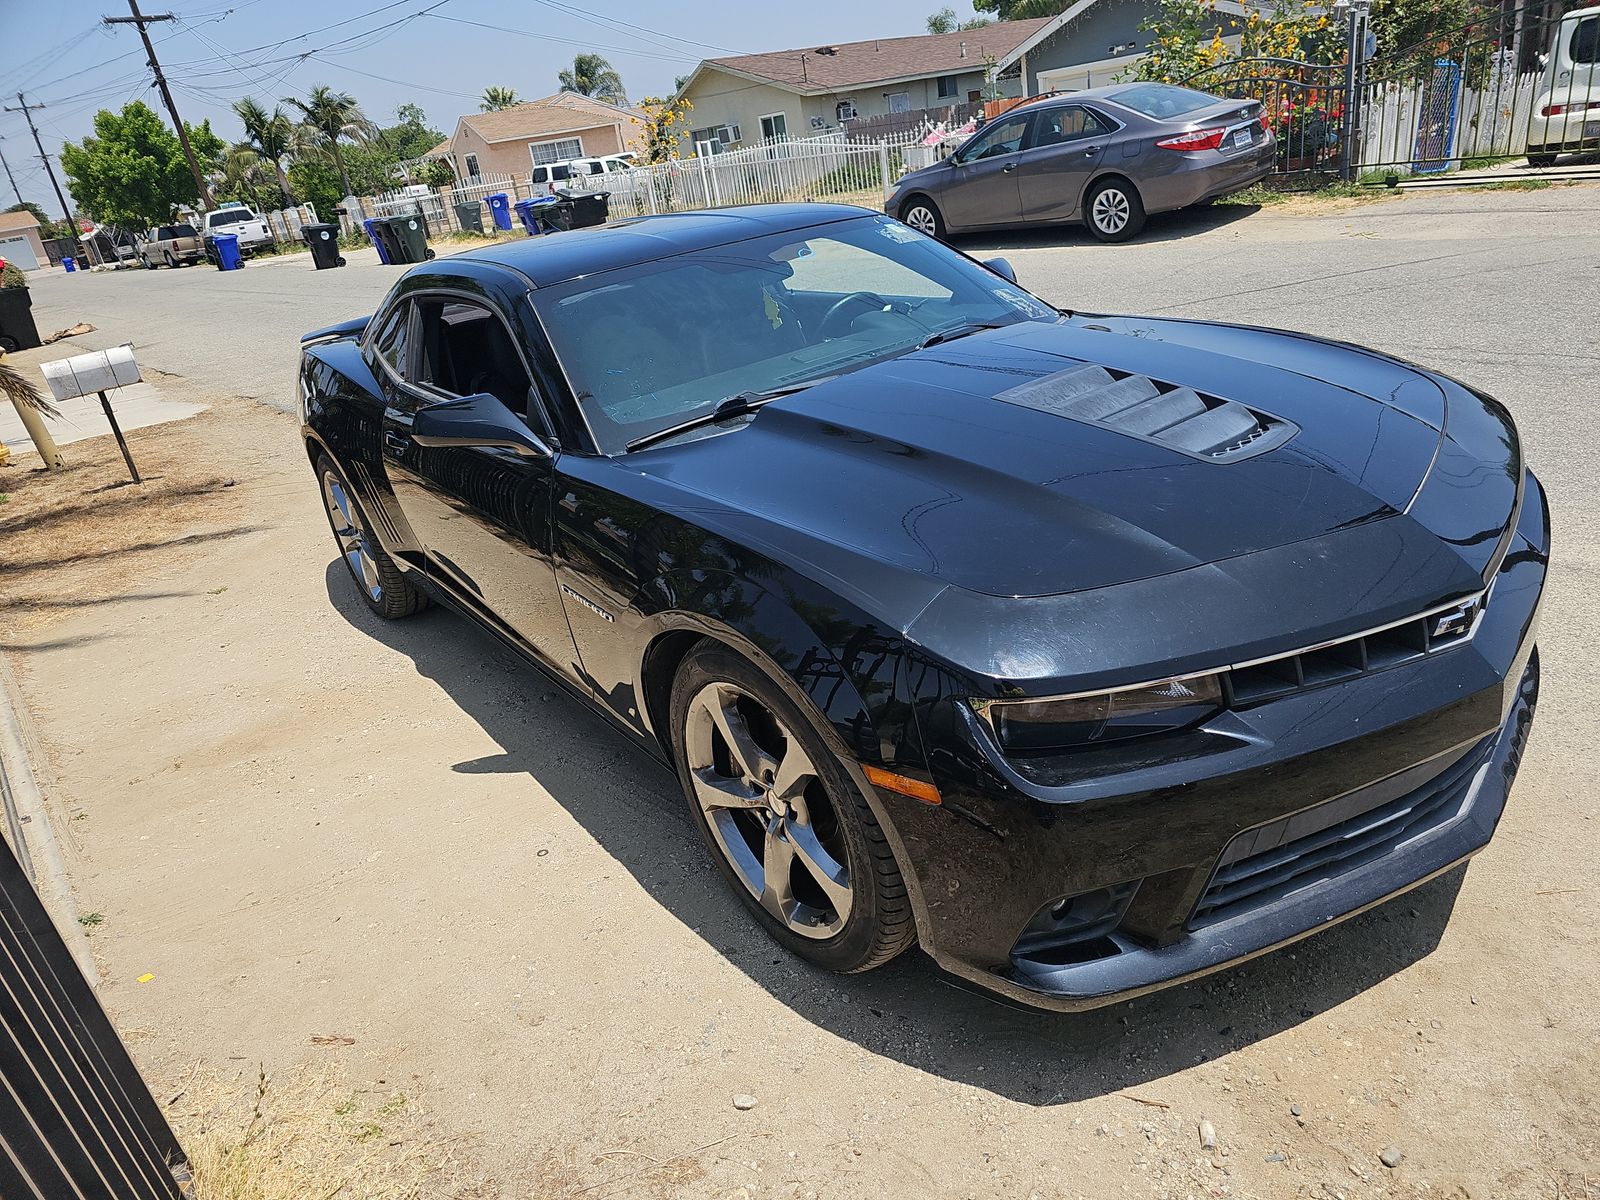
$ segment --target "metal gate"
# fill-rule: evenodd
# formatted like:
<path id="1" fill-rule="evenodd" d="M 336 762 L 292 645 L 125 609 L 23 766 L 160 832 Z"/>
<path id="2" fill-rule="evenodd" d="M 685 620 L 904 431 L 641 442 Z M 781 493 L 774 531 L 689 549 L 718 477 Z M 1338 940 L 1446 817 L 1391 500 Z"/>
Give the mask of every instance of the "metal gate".
<path id="1" fill-rule="evenodd" d="M 8 1200 L 180 1200 L 178 1178 L 187 1176 L 182 1150 L 99 1003 L 46 912 L 6 839 L 0 836 L 0 1196 Z"/>
<path id="2" fill-rule="evenodd" d="M 1281 187 L 1310 189 L 1341 178 L 1348 178 L 1347 69 L 1344 65 L 1322 65 L 1281 58 L 1243 58 L 1223 61 L 1184 80 L 1184 86 L 1230 98 L 1259 101 L 1269 126 L 1277 140 L 1277 162 L 1274 173 Z"/>

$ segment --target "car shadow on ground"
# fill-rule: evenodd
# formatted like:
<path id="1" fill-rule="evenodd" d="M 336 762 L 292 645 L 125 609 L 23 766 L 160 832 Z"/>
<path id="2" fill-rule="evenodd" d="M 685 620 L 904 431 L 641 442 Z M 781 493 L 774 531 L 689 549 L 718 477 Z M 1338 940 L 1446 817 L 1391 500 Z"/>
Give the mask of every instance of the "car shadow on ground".
<path id="1" fill-rule="evenodd" d="M 356 596 L 342 562 L 333 560 L 325 572 L 330 602 L 356 630 L 407 656 L 505 751 L 454 765 L 459 772 L 526 774 L 534 778 L 658 902 L 760 986 L 812 1023 L 881 1056 L 1021 1102 L 1044 1106 L 1129 1090 L 1146 1099 L 1161 1099 L 1146 1086 L 1199 1061 L 1216 1059 L 1319 1016 L 1425 957 L 1438 945 L 1461 884 L 1464 868 L 1294 947 L 1192 983 L 1088 1013 L 1058 1014 L 1035 1011 L 995 998 L 947 975 L 917 950 L 868 975 L 838 977 L 811 968 L 773 944 L 727 890 L 692 825 L 674 775 L 641 752 L 631 752 L 623 735 L 469 621 L 436 606 L 403 622 L 384 622 L 369 612 Z"/>
<path id="2" fill-rule="evenodd" d="M 1143 231 L 1125 244 L 1132 245 L 1181 240 L 1234 224 L 1260 211 L 1260 205 L 1244 203 L 1220 203 L 1151 215 Z M 1007 250 L 1049 249 L 1078 245 L 1096 247 L 1102 245 L 1084 226 L 1075 223 L 1029 229 L 952 236 L 949 240 L 951 245 L 974 257 Z"/>

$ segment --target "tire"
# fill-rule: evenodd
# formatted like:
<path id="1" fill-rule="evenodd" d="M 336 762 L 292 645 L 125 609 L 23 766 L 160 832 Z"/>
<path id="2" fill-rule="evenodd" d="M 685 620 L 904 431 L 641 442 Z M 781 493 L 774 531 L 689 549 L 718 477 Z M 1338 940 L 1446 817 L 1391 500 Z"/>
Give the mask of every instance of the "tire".
<path id="1" fill-rule="evenodd" d="M 335 265 L 338 267 L 342 267 L 346 265 L 346 260 L 342 255 L 336 259 Z"/>
<path id="2" fill-rule="evenodd" d="M 1554 166 L 1559 155 L 1552 153 L 1530 153 L 1526 156 L 1529 167 L 1541 169 Z"/>
<path id="3" fill-rule="evenodd" d="M 1135 236 L 1144 226 L 1146 216 L 1142 202 L 1136 187 L 1120 177 L 1113 177 L 1098 182 L 1091 187 L 1085 198 L 1083 220 L 1090 232 L 1098 239 L 1105 242 L 1120 242 Z"/>
<path id="4" fill-rule="evenodd" d="M 744 656 L 709 639 L 690 652 L 676 673 L 671 696 L 670 727 L 678 775 L 693 819 L 714 860 L 739 899 L 775 941 L 802 958 L 833 972 L 867 972 L 893 959 L 915 942 L 915 925 L 906 886 L 882 830 L 857 787 L 820 732 L 817 720 Z M 787 876 L 768 887 L 766 866 L 782 861 Z M 741 761 L 726 730 L 731 731 L 747 752 Z M 766 783 L 755 783 L 740 761 L 760 772 Z M 784 789 L 785 766 L 796 773 Z"/>
<path id="5" fill-rule="evenodd" d="M 358 592 L 371 610 L 384 619 L 402 619 L 426 607 L 426 596 L 409 581 L 370 532 L 370 525 L 342 473 L 326 454 L 317 459 L 316 469 L 331 530 Z"/>
<path id="6" fill-rule="evenodd" d="M 14 353 L 19 349 L 19 345 L 16 339 L 8 335 L 0 334 L 0 352 L 9 353 Z"/>
<path id="7" fill-rule="evenodd" d="M 156 266 L 147 258 L 141 256 L 139 261 L 144 268 L 148 270 L 155 270 Z"/>
<path id="8" fill-rule="evenodd" d="M 936 204 L 927 197 L 919 194 L 911 196 L 902 206 L 900 217 L 902 222 L 928 235 L 941 240 L 945 239 L 947 231 L 941 214 Z"/>
<path id="9" fill-rule="evenodd" d="M 165 265 L 170 269 L 176 269 L 177 263 L 174 257 L 169 253 L 164 255 Z"/>
<path id="10" fill-rule="evenodd" d="M 430 247 L 425 253 L 425 261 L 430 261 L 435 259 L 436 255 L 436 251 Z"/>

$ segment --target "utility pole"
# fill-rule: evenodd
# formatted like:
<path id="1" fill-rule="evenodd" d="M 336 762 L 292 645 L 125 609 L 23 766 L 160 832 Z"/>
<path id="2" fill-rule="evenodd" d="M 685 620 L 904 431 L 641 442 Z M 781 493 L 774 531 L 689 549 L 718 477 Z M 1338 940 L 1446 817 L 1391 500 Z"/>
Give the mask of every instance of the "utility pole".
<path id="1" fill-rule="evenodd" d="M 44 149 L 30 111 L 46 107 L 42 103 L 30 105 L 25 101 L 23 92 L 18 91 L 17 96 L 19 107 L 6 106 L 3 111 L 12 112 L 22 111 L 39 152 L 38 156 L 46 170 L 65 219 L 72 230 L 74 244 L 78 251 L 80 262 L 88 266 L 88 255 L 80 237 L 77 223 L 57 181 L 50 159 Z"/>
<path id="2" fill-rule="evenodd" d="M 17 185 L 8 163 L 5 159 L 2 149 L 0 152 L 0 166 L 4 167 L 5 173 L 16 197 L 19 205 L 24 203 Z M 1 136 L 0 141 L 5 139 Z"/>
<path id="3" fill-rule="evenodd" d="M 215 208 L 215 204 L 190 143 L 186 129 L 178 113 L 166 80 L 158 61 L 146 28 L 147 24 L 176 20 L 171 12 L 146 16 L 141 14 L 136 0 L 129 0 L 130 17 L 102 17 L 105 25 L 132 24 L 137 27 L 148 56 L 148 64 L 161 93 L 191 170 L 201 201 L 207 209 Z"/>

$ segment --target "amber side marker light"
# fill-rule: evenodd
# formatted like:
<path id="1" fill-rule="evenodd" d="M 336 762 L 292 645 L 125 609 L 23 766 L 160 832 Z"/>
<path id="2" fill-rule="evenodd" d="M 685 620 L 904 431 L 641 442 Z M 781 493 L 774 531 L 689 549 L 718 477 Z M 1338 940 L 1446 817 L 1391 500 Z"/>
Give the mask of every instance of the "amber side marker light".
<path id="1" fill-rule="evenodd" d="M 924 782 L 898 774 L 876 766 L 866 765 L 864 771 L 869 781 L 878 787 L 901 794 L 930 805 L 941 805 L 941 795 L 932 784 Z"/>

